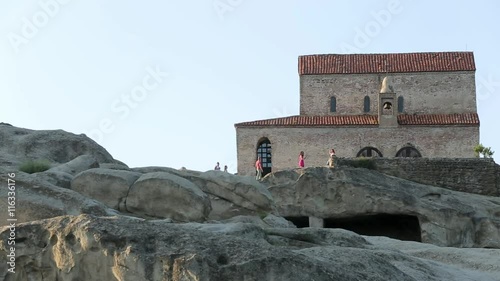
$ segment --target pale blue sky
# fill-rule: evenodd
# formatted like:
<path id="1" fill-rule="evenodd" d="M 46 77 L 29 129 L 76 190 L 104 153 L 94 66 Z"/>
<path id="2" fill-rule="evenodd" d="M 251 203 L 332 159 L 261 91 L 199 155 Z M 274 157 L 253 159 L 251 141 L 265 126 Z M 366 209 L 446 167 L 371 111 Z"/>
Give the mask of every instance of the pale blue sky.
<path id="1" fill-rule="evenodd" d="M 150 1 L 38 0 L 0 2 L 0 89 L 2 104 L 0 121 L 31 129 L 61 129 L 78 134 L 85 133 L 95 139 L 115 157 L 133 167 L 154 165 L 201 170 L 212 169 L 217 161 L 236 172 L 236 145 L 234 123 L 299 114 L 299 81 L 297 71 L 298 55 L 325 53 L 373 53 L 451 51 L 474 51 L 477 69 L 476 78 L 482 143 L 496 151 L 496 159 L 500 159 L 499 120 L 498 110 L 500 101 L 500 19 L 500 1 L 407 1 L 403 0 L 359 1 L 289 1 L 237 0 Z M 360 29 L 367 37 L 359 41 Z M 151 72 L 158 72 L 156 79 L 149 77 Z"/>

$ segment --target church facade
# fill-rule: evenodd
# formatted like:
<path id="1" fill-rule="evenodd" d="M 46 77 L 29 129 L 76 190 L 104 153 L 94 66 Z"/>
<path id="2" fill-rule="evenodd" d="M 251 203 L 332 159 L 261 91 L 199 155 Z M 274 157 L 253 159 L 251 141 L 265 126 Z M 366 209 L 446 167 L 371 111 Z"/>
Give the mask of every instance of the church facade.
<path id="1" fill-rule="evenodd" d="M 299 152 L 304 150 L 306 166 L 323 166 L 327 163 L 329 149 L 334 148 L 338 157 L 418 157 L 463 158 L 474 157 L 473 147 L 479 143 L 479 118 L 477 113 L 474 57 L 472 52 L 438 52 L 434 53 L 360 54 L 336 54 L 299 56 L 298 67 L 300 83 L 300 115 L 278 118 L 245 122 L 235 124 L 236 131 L 238 171 L 240 175 L 255 175 L 254 165 L 257 156 L 261 156 L 265 173 L 297 166 Z"/>

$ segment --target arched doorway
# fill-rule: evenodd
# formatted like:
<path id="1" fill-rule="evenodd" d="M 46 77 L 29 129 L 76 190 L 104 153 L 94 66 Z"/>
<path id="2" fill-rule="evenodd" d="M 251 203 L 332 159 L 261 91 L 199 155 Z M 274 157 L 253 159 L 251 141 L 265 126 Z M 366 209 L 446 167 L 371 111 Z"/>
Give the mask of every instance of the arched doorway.
<path id="1" fill-rule="evenodd" d="M 258 143 L 256 154 L 257 157 L 261 157 L 262 166 L 263 168 L 263 172 L 262 176 L 264 176 L 272 171 L 272 165 L 271 142 L 266 138 L 262 138 Z"/>
<path id="2" fill-rule="evenodd" d="M 402 148 L 396 153 L 396 157 L 422 157 L 420 153 L 417 149 L 412 146 L 406 146 Z"/>
<path id="3" fill-rule="evenodd" d="M 382 153 L 376 148 L 370 146 L 362 148 L 357 154 L 356 157 L 383 157 Z"/>

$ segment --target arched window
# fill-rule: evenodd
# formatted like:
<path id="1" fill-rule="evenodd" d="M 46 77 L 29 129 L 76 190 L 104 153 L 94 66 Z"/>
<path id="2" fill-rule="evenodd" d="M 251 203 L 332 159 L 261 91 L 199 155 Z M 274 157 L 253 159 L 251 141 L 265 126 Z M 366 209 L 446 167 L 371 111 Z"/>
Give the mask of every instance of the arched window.
<path id="1" fill-rule="evenodd" d="M 356 157 L 383 157 L 382 153 L 376 148 L 370 146 L 362 148 L 357 154 Z"/>
<path id="2" fill-rule="evenodd" d="M 370 98 L 369 96 L 365 96 L 364 99 L 364 112 L 366 113 L 370 112 Z"/>
<path id="3" fill-rule="evenodd" d="M 330 102 L 330 112 L 336 112 L 336 97 L 331 97 Z"/>
<path id="4" fill-rule="evenodd" d="M 399 96 L 398 99 L 398 112 L 401 113 L 404 111 L 404 100 L 403 96 Z"/>
<path id="5" fill-rule="evenodd" d="M 256 154 L 257 154 L 257 157 L 261 156 L 261 160 L 263 169 L 262 177 L 263 176 L 271 172 L 272 168 L 271 153 L 271 144 L 268 138 L 262 138 L 258 143 Z"/>
<path id="6" fill-rule="evenodd" d="M 396 157 L 422 157 L 420 153 L 417 149 L 412 146 L 406 146 L 402 148 L 396 153 Z"/>

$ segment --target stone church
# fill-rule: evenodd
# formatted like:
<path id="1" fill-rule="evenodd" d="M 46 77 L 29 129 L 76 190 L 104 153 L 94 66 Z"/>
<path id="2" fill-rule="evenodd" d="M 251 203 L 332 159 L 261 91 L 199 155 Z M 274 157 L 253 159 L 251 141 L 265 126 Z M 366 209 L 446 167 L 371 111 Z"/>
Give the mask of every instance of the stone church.
<path id="1" fill-rule="evenodd" d="M 299 152 L 304 150 L 306 166 L 323 166 L 327 163 L 329 149 L 334 148 L 338 157 L 440 157 L 464 158 L 474 157 L 473 147 L 479 143 L 479 119 L 477 114 L 474 57 L 472 52 L 435 52 L 431 53 L 360 54 L 307 55 L 298 57 L 298 68 L 300 83 L 300 115 L 278 118 L 236 123 L 238 174 L 243 175 L 255 175 L 254 165 L 257 156 L 261 156 L 265 173 L 297 166 Z"/>

